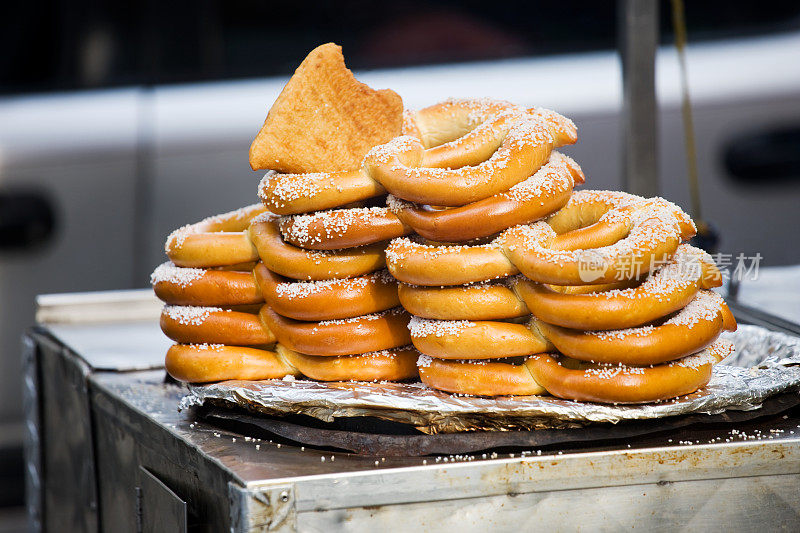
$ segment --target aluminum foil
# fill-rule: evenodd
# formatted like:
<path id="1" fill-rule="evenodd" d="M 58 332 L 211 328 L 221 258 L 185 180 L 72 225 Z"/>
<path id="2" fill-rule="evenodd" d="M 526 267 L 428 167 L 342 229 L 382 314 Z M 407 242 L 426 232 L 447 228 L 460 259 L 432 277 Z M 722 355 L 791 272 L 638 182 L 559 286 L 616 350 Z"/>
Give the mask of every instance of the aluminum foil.
<path id="1" fill-rule="evenodd" d="M 625 420 L 658 418 L 685 414 L 718 413 L 729 409 L 746 410 L 757 409 L 767 397 L 786 391 L 800 389 L 800 338 L 754 326 L 742 325 L 735 333 L 724 333 L 723 337 L 734 342 L 737 351 L 715 367 L 712 379 L 706 387 L 690 395 L 666 402 L 634 405 L 609 405 L 562 400 L 547 396 L 523 396 L 488 398 L 449 394 L 433 390 L 420 383 L 388 383 L 346 382 L 328 383 L 300 380 L 232 381 L 190 387 L 190 392 L 181 402 L 181 408 L 205 404 L 242 407 L 250 411 L 272 415 L 304 414 L 329 422 L 338 417 L 370 416 L 410 424 L 427 433 L 576 427 L 595 422 L 615 423 Z"/>

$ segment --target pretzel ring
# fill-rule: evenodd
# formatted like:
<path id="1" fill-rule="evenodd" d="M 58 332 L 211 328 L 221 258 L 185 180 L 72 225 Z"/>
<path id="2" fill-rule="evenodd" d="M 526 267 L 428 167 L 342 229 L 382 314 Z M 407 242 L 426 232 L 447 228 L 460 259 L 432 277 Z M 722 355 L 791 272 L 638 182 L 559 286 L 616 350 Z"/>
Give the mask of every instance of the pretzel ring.
<path id="1" fill-rule="evenodd" d="M 651 322 L 685 307 L 700 289 L 709 289 L 721 285 L 721 276 L 711 257 L 704 251 L 685 244 L 680 246 L 669 264 L 660 267 L 649 275 L 644 282 L 629 287 L 592 292 L 592 285 L 581 291 L 571 287 L 562 288 L 543 285 L 522 279 L 516 284 L 515 289 L 533 315 L 544 322 L 570 328 L 590 330 L 608 330 L 634 327 Z"/>
<path id="2" fill-rule="evenodd" d="M 500 146 L 503 138 L 498 138 L 497 131 L 490 122 L 498 115 L 512 111 L 522 114 L 526 111 L 524 107 L 505 101 L 485 98 L 483 99 L 450 99 L 415 111 L 406 109 L 401 133 L 419 139 L 428 150 L 427 154 L 434 166 L 451 167 L 475 164 L 485 160 Z"/>
<path id="3" fill-rule="evenodd" d="M 501 145 L 506 134 L 515 121 L 509 118 L 516 115 L 546 124 L 558 147 L 577 142 L 577 129 L 572 121 L 553 111 L 542 108 L 526 108 L 505 101 L 486 99 L 451 99 L 414 112 L 405 113 L 402 133 L 420 140 L 425 149 L 425 166 L 437 168 L 455 168 L 478 164 L 488 159 Z"/>
<path id="4" fill-rule="evenodd" d="M 288 375 L 299 376 L 298 370 L 290 366 L 273 351 L 247 347 L 229 346 L 218 344 L 175 344 L 168 349 L 165 360 L 166 371 L 174 378 L 182 382 L 199 383 L 229 380 L 257 380 L 282 378 Z"/>
<path id="5" fill-rule="evenodd" d="M 175 265 L 183 267 L 208 267 L 232 265 L 258 260 L 258 256 L 255 248 L 245 233 L 251 219 L 267 211 L 260 203 L 237 210 L 207 218 L 197 223 L 186 225 L 172 232 L 168 237 L 165 244 L 165 250 L 169 258 Z"/>
<path id="6" fill-rule="evenodd" d="M 205 343 L 241 346 L 253 346 L 273 344 L 276 340 L 270 331 L 265 328 L 256 314 L 236 311 L 215 307 L 183 306 L 166 305 L 162 310 L 160 321 L 161 328 L 165 335 L 178 343 L 193 344 L 200 344 Z"/>
<path id="7" fill-rule="evenodd" d="M 420 235 L 431 240 L 445 242 L 462 242 L 492 235 L 515 225 L 530 223 L 552 214 L 566 204 L 576 183 L 583 183 L 584 177 L 580 167 L 569 158 L 557 152 L 553 152 L 548 162 L 532 176 L 507 190 L 482 200 L 460 207 L 448 209 L 435 209 L 428 206 L 420 206 L 389 196 L 387 203 L 401 221 L 411 227 Z"/>
<path id="8" fill-rule="evenodd" d="M 393 239 L 386 251 L 387 265 L 394 278 L 407 283 L 427 286 L 446 285 L 460 285 L 514 275 L 522 270 L 526 277 L 542 282 L 566 285 L 598 284 L 637 277 L 673 254 L 680 242 L 691 237 L 695 230 L 688 216 L 676 206 L 662 199 L 649 200 L 622 193 L 605 193 L 592 190 L 588 195 L 575 192 L 581 201 L 568 204 L 547 221 L 510 228 L 488 244 L 474 245 L 433 245 L 416 242 L 408 238 Z M 551 220 L 564 233 L 558 234 L 550 225 Z M 599 271 L 594 261 L 599 258 Z"/>
<path id="9" fill-rule="evenodd" d="M 276 219 L 263 219 L 255 218 L 249 229 L 249 234 L 257 249 L 262 262 L 272 271 L 284 276 L 296 279 L 315 280 L 326 280 L 336 278 L 346 278 L 364 275 L 385 268 L 384 243 L 377 243 L 357 248 L 329 251 L 306 250 L 283 242 Z"/>
<path id="10" fill-rule="evenodd" d="M 321 173 L 297 174 L 283 174 L 272 171 L 266 173 L 259 184 L 258 193 L 263 204 L 272 212 L 282 215 L 305 213 L 339 207 L 383 195 L 387 193 L 382 185 L 371 178 L 363 168 L 358 170 Z"/>
<path id="11" fill-rule="evenodd" d="M 552 395 L 565 399 L 605 403 L 641 403 L 665 400 L 692 393 L 707 384 L 711 377 L 713 365 L 731 354 L 734 346 L 728 341 L 717 340 L 702 351 L 675 361 L 654 366 L 640 367 L 609 364 L 596 364 L 578 363 L 577 368 L 568 368 L 572 364 L 561 357 L 545 354 L 534 355 L 525 362 L 534 379 Z"/>
<path id="12" fill-rule="evenodd" d="M 410 285 L 402 283 L 398 285 L 398 293 L 400 304 L 413 315 L 423 318 L 446 320 L 496 320 L 520 317 L 530 315 L 527 305 L 514 292 L 510 286 L 514 281 L 506 279 L 498 282 L 487 282 L 468 285 L 437 287 L 429 287 Z"/>
<path id="13" fill-rule="evenodd" d="M 338 356 L 316 356 L 303 354 L 290 349 L 278 343 L 276 350 L 278 354 L 305 376 L 312 379 L 322 381 L 398 381 L 413 378 L 418 376 L 416 364 L 419 354 L 411 347 L 403 347 L 362 354 Z"/>
<path id="14" fill-rule="evenodd" d="M 281 233 L 285 241 L 303 248 L 315 250 L 332 250 L 355 247 L 389 240 L 413 232 L 412 228 L 403 223 L 399 218 L 386 207 L 373 207 L 369 208 L 355 208 L 316 212 L 308 214 L 281 217 L 278 221 Z"/>
<path id="15" fill-rule="evenodd" d="M 581 247 L 610 245 L 624 237 L 627 229 L 618 224 L 614 224 L 613 217 L 604 217 L 610 211 L 618 210 L 626 208 L 645 199 L 625 192 L 601 190 L 580 190 L 573 193 L 564 207 L 547 218 L 547 222 L 559 236 L 559 241 L 565 238 L 564 234 L 569 234 L 569 242 L 557 244 L 561 247 Z M 578 236 L 588 234 L 586 237 L 580 238 Z"/>
<path id="16" fill-rule="evenodd" d="M 735 331 L 736 321 L 722 298 L 712 291 L 701 290 L 690 303 L 675 315 L 659 324 L 619 330 L 588 332 L 559 327 L 535 319 L 531 320 L 531 327 L 538 332 L 561 353 L 575 359 L 589 362 L 631 365 L 653 365 L 681 358 L 700 351 L 715 341 L 723 330 Z"/>
<path id="17" fill-rule="evenodd" d="M 257 304 L 264 301 L 259 288 L 251 272 L 245 272 L 221 270 L 212 270 L 178 267 L 169 262 L 165 262 L 154 270 L 151 276 L 151 283 L 158 298 L 169 304 L 195 306 L 231 306 Z"/>
<path id="18" fill-rule="evenodd" d="M 425 148 L 419 140 L 412 137 L 398 137 L 387 143 L 370 150 L 364 160 L 365 167 L 371 177 L 382 184 L 391 194 L 399 198 L 417 203 L 444 206 L 461 206 L 484 199 L 507 190 L 530 176 L 548 160 L 555 143 L 547 125 L 539 121 L 524 118 L 515 112 L 499 115 L 496 120 L 514 123 L 503 137 L 503 144 L 485 161 L 473 166 L 464 166 L 454 169 L 426 167 Z"/>
<path id="19" fill-rule="evenodd" d="M 440 359 L 491 359 L 529 355 L 544 351 L 552 347 L 538 336 L 534 335 L 525 324 L 496 321 L 478 321 L 456 320 L 445 321 L 424 319 L 413 316 L 408 324 L 412 343 L 422 353 Z"/>
<path id="20" fill-rule="evenodd" d="M 385 270 L 359 277 L 310 282 L 287 282 L 271 271 L 263 264 L 258 264 L 253 272 L 268 306 L 280 315 L 299 320 L 324 320 L 348 318 L 371 314 L 390 309 L 400 305 L 397 290 L 397 283 Z"/>
<path id="21" fill-rule="evenodd" d="M 627 235 L 613 244 L 596 248 L 580 248 L 572 250 L 565 246 L 552 247 L 558 236 L 551 226 L 544 222 L 512 228 L 503 234 L 503 250 L 511 262 L 528 278 L 534 281 L 564 285 L 577 285 L 595 283 L 608 283 L 617 280 L 637 277 L 672 256 L 680 243 L 691 235 L 685 236 L 681 233 L 680 225 L 666 201 L 649 201 L 635 204 L 628 210 L 616 210 L 614 223 L 627 230 Z M 567 241 L 570 237 L 562 237 L 561 242 Z"/>
<path id="22" fill-rule="evenodd" d="M 412 285 L 433 286 L 443 286 L 460 285 L 508 277 L 519 273 L 518 269 L 513 265 L 503 253 L 497 239 L 487 244 L 475 245 L 433 245 L 421 243 L 406 237 L 391 240 L 385 252 L 387 266 L 392 276 L 398 280 Z"/>
<path id="23" fill-rule="evenodd" d="M 410 317 L 401 307 L 379 313 L 346 319 L 328 320 L 317 322 L 300 322 L 280 315 L 265 305 L 259 313 L 262 321 L 269 330 L 273 332 L 279 342 L 291 350 L 310 355 L 335 356 L 359 354 L 404 346 L 411 343 L 408 327 Z"/>
<path id="24" fill-rule="evenodd" d="M 468 361 L 440 360 L 422 354 L 417 361 L 418 371 L 422 382 L 429 387 L 447 392 L 473 395 L 478 396 L 539 395 L 547 392 L 532 376 L 526 363 L 518 364 L 490 361 Z"/>

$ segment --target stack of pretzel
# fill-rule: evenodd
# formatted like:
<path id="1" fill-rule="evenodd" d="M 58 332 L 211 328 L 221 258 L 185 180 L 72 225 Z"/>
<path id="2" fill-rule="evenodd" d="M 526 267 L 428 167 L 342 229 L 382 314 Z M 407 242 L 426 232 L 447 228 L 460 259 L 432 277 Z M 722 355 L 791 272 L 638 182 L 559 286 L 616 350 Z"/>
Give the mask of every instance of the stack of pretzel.
<path id="1" fill-rule="evenodd" d="M 692 221 L 680 208 L 660 198 L 649 200 L 624 193 L 582 190 L 571 195 L 573 185 L 585 180 L 578 164 L 553 149 L 576 141 L 576 129 L 570 121 L 552 112 L 519 108 L 491 102 L 452 102 L 417 112 L 412 133 L 373 150 L 364 161 L 369 171 L 391 192 L 389 203 L 400 219 L 413 227 L 418 237 L 394 239 L 387 250 L 388 269 L 399 282 L 400 304 L 414 316 L 410 324 L 412 342 L 423 355 L 418 363 L 421 380 L 431 387 L 450 392 L 478 395 L 527 395 L 548 393 L 567 399 L 607 402 L 640 402 L 661 400 L 693 392 L 709 380 L 712 364 L 730 354 L 730 345 L 715 341 L 723 329 L 735 328 L 735 321 L 720 297 L 707 289 L 720 284 L 720 275 L 708 254 L 684 244 L 697 231 Z M 473 123 L 462 131 L 467 116 Z"/>
<path id="2" fill-rule="evenodd" d="M 280 377 L 297 373 L 274 353 L 275 336 L 261 324 L 258 313 L 265 301 L 252 273 L 259 256 L 247 233 L 251 221 L 267 212 L 261 205 L 254 205 L 236 211 L 216 216 L 179 228 L 168 237 L 165 248 L 170 261 L 157 267 L 150 278 L 155 292 L 165 303 L 161 316 L 161 328 L 166 335 L 177 343 L 169 349 L 166 359 L 167 370 L 178 379 L 190 382 L 200 382 L 230 379 L 262 379 L 266 377 Z"/>
<path id="3" fill-rule="evenodd" d="M 709 289 L 720 284 L 721 275 L 707 253 L 683 243 L 694 234 L 694 224 L 679 208 L 661 199 L 647 200 L 628 194 L 606 191 L 577 191 L 563 208 L 542 222 L 510 228 L 488 243 L 476 246 L 450 246 L 417 244 L 407 239 L 394 241 L 388 252 L 390 270 L 401 282 L 401 303 L 415 316 L 410 325 L 414 345 L 424 354 L 418 363 L 422 381 L 435 389 L 475 395 L 527 395 L 548 393 L 565 399 L 611 403 L 655 402 L 694 392 L 709 381 L 713 364 L 731 354 L 731 344 L 717 339 L 722 331 L 736 329 L 735 320 L 721 298 Z"/>
<path id="4" fill-rule="evenodd" d="M 306 58 L 277 100 L 251 149 L 251 165 L 270 169 L 258 189 L 264 205 L 255 205 L 180 228 L 167 238 L 166 251 L 170 261 L 155 270 L 151 280 L 156 294 L 166 302 L 161 318 L 162 330 L 177 343 L 168 350 L 165 367 L 175 378 L 195 383 L 231 379 L 266 379 L 300 375 L 319 380 L 398 380 L 417 377 L 416 361 L 419 355 L 410 344 L 409 315 L 399 305 L 396 282 L 385 270 L 385 247 L 388 240 L 411 231 L 385 208 L 385 194 L 377 184 L 359 188 L 360 163 L 366 150 L 401 133 L 402 101 L 393 91 L 375 91 L 358 82 L 344 65 L 339 47 L 323 44 Z M 356 168 L 337 172 L 305 172 L 333 165 Z M 332 188 L 326 176 L 341 180 Z"/>
<path id="5" fill-rule="evenodd" d="M 723 330 L 736 329 L 735 321 L 721 298 L 711 291 L 722 279 L 710 256 L 686 243 L 697 231 L 689 216 L 671 202 L 608 191 L 572 191 L 585 180 L 579 165 L 556 149 L 577 142 L 575 124 L 553 111 L 488 100 L 453 100 L 404 114 L 395 134 L 368 142 L 348 171 L 288 164 L 299 148 L 273 149 L 261 168 L 271 168 L 259 185 L 260 204 L 179 229 L 166 240 L 169 261 L 155 270 L 152 280 L 157 295 L 167 303 L 162 314 L 162 330 L 177 343 L 167 353 L 167 371 L 187 382 L 303 376 L 319 380 L 401 380 L 419 377 L 429 387 L 453 393 L 489 396 L 551 394 L 563 399 L 617 403 L 659 401 L 690 393 L 709 382 L 712 365 L 730 354 L 732 346 L 717 339 Z M 277 143 L 262 131 L 255 143 Z"/>

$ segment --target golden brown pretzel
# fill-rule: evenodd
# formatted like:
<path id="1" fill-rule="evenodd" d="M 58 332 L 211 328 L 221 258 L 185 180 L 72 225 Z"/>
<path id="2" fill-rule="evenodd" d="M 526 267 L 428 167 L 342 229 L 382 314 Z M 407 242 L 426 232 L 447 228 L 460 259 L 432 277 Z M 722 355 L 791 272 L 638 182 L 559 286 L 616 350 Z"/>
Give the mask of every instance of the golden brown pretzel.
<path id="1" fill-rule="evenodd" d="M 539 336 L 533 334 L 527 325 L 500 321 L 434 320 L 412 317 L 409 326 L 412 343 L 422 353 L 440 359 L 493 359 L 529 355 L 545 351 L 553 346 Z"/>
<path id="2" fill-rule="evenodd" d="M 166 336 L 179 343 L 191 344 L 198 343 L 221 344 L 239 346 L 251 346 L 272 344 L 276 341 L 275 337 L 268 329 L 264 327 L 257 314 L 236 311 L 215 307 L 181 306 L 167 305 L 162 310 L 160 321 L 161 328 Z"/>
<path id="3" fill-rule="evenodd" d="M 700 351 L 715 341 L 723 330 L 735 331 L 736 321 L 721 297 L 712 291 L 700 290 L 689 304 L 672 317 L 647 326 L 618 330 L 588 332 L 555 326 L 533 318 L 531 325 L 533 332 L 537 331 L 560 352 L 572 358 L 590 362 L 632 365 L 651 365 L 678 359 Z"/>
<path id="4" fill-rule="evenodd" d="M 355 247 L 385 241 L 411 233 L 413 229 L 404 223 L 386 207 L 371 207 L 369 208 L 355 208 L 316 212 L 309 214 L 286 216 L 279 218 L 280 231 L 285 241 L 299 247 L 315 250 L 332 250 Z"/>
<path id="5" fill-rule="evenodd" d="M 252 221 L 248 232 L 257 249 L 262 262 L 272 271 L 289 278 L 308 280 L 326 280 L 336 278 L 346 278 L 364 275 L 385 268 L 385 243 L 377 243 L 356 248 L 329 251 L 305 250 L 284 242 L 275 218 L 257 218 Z"/>
<path id="6" fill-rule="evenodd" d="M 486 160 L 500 145 L 503 140 L 492 134 L 496 131 L 491 121 L 499 115 L 511 111 L 528 114 L 539 120 L 546 122 L 559 145 L 574 144 L 578 137 L 578 131 L 572 121 L 549 109 L 539 108 L 526 109 L 521 106 L 504 101 L 487 98 L 452 98 L 416 111 L 406 110 L 403 119 L 403 135 L 409 135 L 420 140 L 428 151 L 426 155 L 432 166 L 451 167 L 476 164 Z M 487 146 L 487 138 L 494 140 L 494 146 Z"/>
<path id="7" fill-rule="evenodd" d="M 419 206 L 389 196 L 388 204 L 400 219 L 420 235 L 428 239 L 445 242 L 462 242 L 492 235 L 516 225 L 530 223 L 545 217 L 558 210 L 567 203 L 574 185 L 585 182 L 580 168 L 572 159 L 553 151 L 548 162 L 530 177 L 507 190 L 473 203 L 450 209 L 434 209 L 429 206 Z"/>
<path id="8" fill-rule="evenodd" d="M 454 286 L 508 277 L 519 273 L 518 269 L 513 265 L 503 253 L 498 240 L 486 244 L 474 245 L 434 245 L 422 243 L 415 239 L 403 237 L 391 241 L 385 252 L 387 266 L 391 275 L 398 280 L 409 284 L 425 286 Z"/>
<path id="9" fill-rule="evenodd" d="M 525 363 L 519 364 L 491 361 L 444 360 L 432 358 L 423 354 L 417 361 L 418 371 L 422 382 L 432 388 L 448 392 L 480 396 L 539 395 L 547 392 L 532 376 Z"/>
<path id="10" fill-rule="evenodd" d="M 223 270 L 213 270 L 178 267 L 167 261 L 155 269 L 151 276 L 151 281 L 155 294 L 164 302 L 175 305 L 214 306 L 232 306 L 258 304 L 264 301 L 251 271 L 246 272 Z"/>
<path id="11" fill-rule="evenodd" d="M 630 279 L 640 276 L 672 256 L 680 243 L 694 234 L 684 235 L 677 217 L 672 216 L 673 210 L 665 206 L 666 202 L 648 201 L 631 206 L 629 210 L 620 210 L 615 213 L 618 227 L 627 229 L 626 236 L 613 244 L 599 247 L 573 249 L 564 246 L 554 247 L 559 237 L 547 223 L 541 222 L 510 229 L 503 234 L 503 250 L 511 262 L 527 277 L 535 281 L 565 285 L 608 283 L 621 279 Z M 559 240 L 566 241 L 567 234 Z"/>
<path id="12" fill-rule="evenodd" d="M 529 109 L 503 101 L 487 99 L 451 99 L 414 112 L 408 112 L 404 118 L 403 135 L 408 135 L 419 140 L 425 149 L 423 166 L 434 168 L 455 168 L 477 165 L 487 160 L 500 148 L 508 131 L 517 121 L 513 117 L 531 120 L 545 124 L 557 147 L 577 142 L 577 130 L 573 122 L 550 110 L 539 108 Z"/>
<path id="13" fill-rule="evenodd" d="M 428 287 L 412 285 L 402 283 L 398 285 L 398 296 L 403 307 L 413 315 L 423 318 L 446 320 L 497 320 L 528 316 L 530 312 L 523 300 L 516 295 L 512 288 L 517 279 L 507 278 L 493 282 L 485 282 L 468 285 L 437 287 Z"/>
<path id="14" fill-rule="evenodd" d="M 624 236 L 623 232 L 617 232 L 611 237 L 603 238 L 602 233 L 597 235 L 598 226 L 609 225 L 613 227 L 617 226 L 612 219 L 607 225 L 605 219 L 603 224 L 597 224 L 611 211 L 626 208 L 645 199 L 622 191 L 594 190 L 580 190 L 574 191 L 566 205 L 561 209 L 548 217 L 547 222 L 559 236 L 569 233 L 573 236 L 588 232 L 592 235 L 582 247 L 589 245 L 603 245 L 612 244 Z M 599 240 L 599 244 L 594 242 Z"/>
<path id="15" fill-rule="evenodd" d="M 348 171 L 302 174 L 282 174 L 270 171 L 262 179 L 259 185 L 258 194 L 263 203 L 270 211 L 282 215 L 305 213 L 321 210 L 330 209 L 380 196 L 387 193 L 382 185 L 371 178 L 363 168 L 355 171 Z"/>
<path id="16" fill-rule="evenodd" d="M 429 150 L 427 154 L 432 166 L 457 166 L 451 163 L 474 164 L 485 160 L 499 147 L 502 140 L 498 138 L 496 129 L 489 122 L 498 115 L 511 111 L 524 112 L 525 108 L 506 101 L 486 99 L 451 99 L 417 110 L 405 110 L 402 134 L 417 138 Z"/>
<path id="17" fill-rule="evenodd" d="M 307 282 L 297 282 L 287 281 L 271 271 L 262 263 L 255 267 L 254 273 L 266 302 L 276 313 L 293 319 L 310 321 L 348 318 L 376 313 L 396 307 L 400 304 L 397 292 L 397 282 L 384 270 L 354 278 Z"/>
<path id="18" fill-rule="evenodd" d="M 445 206 L 461 206 L 484 199 L 507 190 L 535 173 L 548 159 L 552 150 L 556 147 L 548 127 L 543 122 L 523 118 L 517 113 L 501 114 L 495 121 L 513 124 L 502 137 L 502 145 L 485 161 L 473 166 L 456 166 L 456 168 L 426 167 L 425 149 L 420 141 L 412 137 L 399 137 L 385 144 L 372 149 L 365 158 L 365 167 L 371 177 L 382 184 L 393 196 L 416 203 Z M 499 129 L 506 124 L 498 124 Z"/>
<path id="19" fill-rule="evenodd" d="M 289 365 L 274 352 L 250 347 L 228 346 L 217 344 L 175 344 L 168 350 L 165 360 L 166 370 L 171 376 L 180 381 L 198 383 L 220 381 L 233 379 L 242 380 L 255 380 L 281 378 L 288 375 L 298 376 L 298 370 Z"/>
<path id="20" fill-rule="evenodd" d="M 651 366 L 637 367 L 612 364 L 608 365 L 566 362 L 564 358 L 547 354 L 534 355 L 525 362 L 536 382 L 542 385 L 550 394 L 565 399 L 606 403 L 638 403 L 660 401 L 692 393 L 709 382 L 713 365 L 728 356 L 733 350 L 733 345 L 727 341 L 717 340 L 701 352 L 672 362 Z"/>
<path id="21" fill-rule="evenodd" d="M 532 314 L 544 322 L 570 328 L 592 330 L 607 330 L 634 327 L 649 323 L 685 307 L 700 289 L 709 289 L 721 285 L 721 275 L 710 256 L 701 250 L 685 244 L 679 246 L 671 261 L 655 270 L 642 282 L 628 287 L 589 292 L 593 286 L 586 286 L 590 290 L 578 291 L 570 287 L 547 286 L 520 278 L 514 289 L 526 303 Z"/>
<path id="22" fill-rule="evenodd" d="M 207 218 L 197 223 L 186 225 L 172 232 L 166 240 L 165 249 L 168 257 L 175 265 L 183 267 L 208 267 L 234 265 L 257 260 L 258 256 L 255 248 L 245 233 L 251 219 L 264 213 L 266 209 L 260 203 L 237 210 Z"/>
<path id="23" fill-rule="evenodd" d="M 589 195 L 582 195 L 580 190 L 573 195 L 595 200 L 570 204 L 544 222 L 510 228 L 488 244 L 474 245 L 427 245 L 405 237 L 392 240 L 386 252 L 388 269 L 396 279 L 410 284 L 432 286 L 465 284 L 513 275 L 522 271 L 525 276 L 536 281 L 561 285 L 597 284 L 638 277 L 671 257 L 680 243 L 694 235 L 694 227 L 687 215 L 676 206 L 662 199 L 649 200 L 629 195 L 591 191 Z M 551 220 L 563 233 L 557 234 L 550 225 Z M 600 260 L 598 265 L 593 264 L 596 257 Z"/>
<path id="24" fill-rule="evenodd" d="M 317 322 L 301 322 L 279 315 L 266 304 L 260 311 L 261 320 L 269 330 L 273 332 L 280 343 L 292 350 L 305 354 L 329 356 L 359 354 L 404 346 L 411 343 L 408 328 L 409 315 L 400 308 L 373 314 L 346 319 L 328 320 Z"/>
<path id="25" fill-rule="evenodd" d="M 338 356 L 316 356 L 299 353 L 279 344 L 276 349 L 278 354 L 305 376 L 319 381 L 347 381 L 351 380 L 360 381 L 396 381 L 413 378 L 418 375 L 416 364 L 419 353 L 411 347 L 407 346 L 362 354 Z"/>

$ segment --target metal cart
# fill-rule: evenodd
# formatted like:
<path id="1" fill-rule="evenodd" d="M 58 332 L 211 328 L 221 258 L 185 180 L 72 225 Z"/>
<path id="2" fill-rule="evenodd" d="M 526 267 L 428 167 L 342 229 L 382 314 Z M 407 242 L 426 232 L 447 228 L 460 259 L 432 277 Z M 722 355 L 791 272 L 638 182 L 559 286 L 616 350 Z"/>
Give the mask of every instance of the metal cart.
<path id="1" fill-rule="evenodd" d="M 649 530 L 800 530 L 800 408 L 766 409 L 737 422 L 698 425 L 621 440 L 606 440 L 524 450 L 507 448 L 453 456 L 400 457 L 352 454 L 294 444 L 259 433 L 225 430 L 193 409 L 177 411 L 186 387 L 166 381 L 161 365 L 168 342 L 157 328 L 158 304 L 146 290 L 109 294 L 67 295 L 40 300 L 40 320 L 49 323 L 33 330 L 25 337 L 26 401 L 28 436 L 28 492 L 32 524 L 47 531 L 417 531 L 606 530 L 641 528 Z"/>

